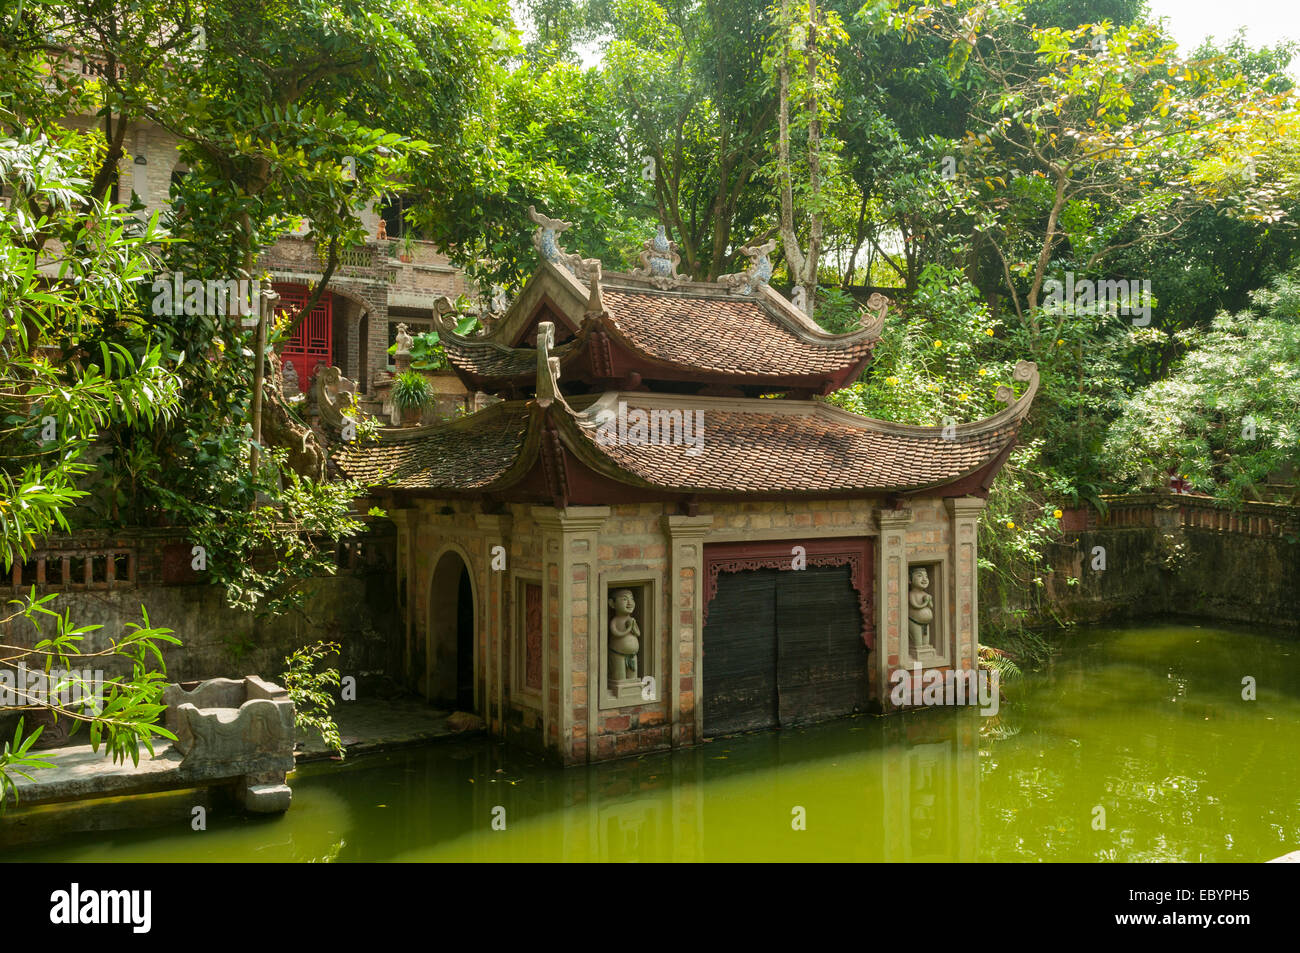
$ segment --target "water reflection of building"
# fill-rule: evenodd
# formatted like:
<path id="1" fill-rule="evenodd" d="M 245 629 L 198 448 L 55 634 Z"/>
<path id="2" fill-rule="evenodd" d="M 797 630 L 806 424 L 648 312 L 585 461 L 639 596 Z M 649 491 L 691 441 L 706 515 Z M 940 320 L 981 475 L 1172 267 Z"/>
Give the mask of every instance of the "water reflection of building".
<path id="1" fill-rule="evenodd" d="M 935 862 L 976 860 L 979 846 L 979 716 L 974 713 L 931 711 L 896 720 L 861 719 L 803 730 L 756 733 L 685 751 L 564 771 L 536 766 L 515 774 L 494 774 L 501 747 L 477 770 L 472 799 L 456 824 L 474 830 L 472 859 L 501 859 L 507 847 L 512 859 L 618 862 L 769 860 Z M 508 835 L 499 838 L 489 830 L 492 810 L 503 804 L 509 813 Z M 806 829 L 792 827 L 792 807 L 807 807 Z"/>
<path id="2" fill-rule="evenodd" d="M 882 829 L 885 833 L 884 858 L 891 861 L 974 861 L 978 853 L 979 757 L 978 716 L 968 712 L 932 713 L 907 718 L 896 756 L 887 758 L 882 765 L 884 798 Z"/>

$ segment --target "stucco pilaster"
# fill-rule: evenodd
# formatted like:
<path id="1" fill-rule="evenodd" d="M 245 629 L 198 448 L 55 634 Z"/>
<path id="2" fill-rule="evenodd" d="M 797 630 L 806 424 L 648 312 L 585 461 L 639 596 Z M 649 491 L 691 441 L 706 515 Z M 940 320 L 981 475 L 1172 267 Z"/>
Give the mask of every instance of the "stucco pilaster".
<path id="1" fill-rule="evenodd" d="M 907 664 L 906 624 L 907 616 L 907 548 L 906 531 L 915 516 L 910 509 L 889 510 L 883 509 L 875 514 L 879 528 L 879 556 L 877 570 L 879 593 L 877 635 L 874 669 L 876 697 L 885 711 L 889 706 L 890 672 Z"/>
<path id="2" fill-rule="evenodd" d="M 579 506 L 560 510 L 550 507 L 534 507 L 533 514 L 542 531 L 543 612 L 548 640 L 558 648 L 558 656 L 544 667 L 543 696 L 543 732 L 546 745 L 557 749 L 565 761 L 586 760 L 588 740 L 594 732 L 594 701 L 591 697 L 598 661 L 592 640 L 598 630 L 598 582 L 597 561 L 599 532 L 612 511 L 609 506 Z M 583 725 L 582 738 L 575 738 L 574 723 Z"/>
<path id="3" fill-rule="evenodd" d="M 976 497 L 946 498 L 945 503 L 950 518 L 951 562 L 953 567 L 951 589 L 956 652 L 954 667 L 961 670 L 977 668 L 978 661 L 978 612 L 977 597 L 978 583 L 977 540 L 978 518 L 987 501 Z"/>
<path id="4" fill-rule="evenodd" d="M 672 746 L 697 743 L 702 737 L 703 708 L 700 702 L 702 650 L 701 641 L 703 606 L 703 542 L 713 523 L 713 516 L 664 515 L 661 522 L 668 541 L 669 566 L 667 595 L 670 655 L 669 677 L 661 679 L 661 691 L 670 692 L 670 737 Z"/>
<path id="5" fill-rule="evenodd" d="M 476 693 L 481 690 L 479 706 L 490 733 L 504 732 L 504 705 L 503 676 L 505 660 L 506 613 L 508 609 L 507 583 L 509 575 L 504 556 L 508 553 L 512 519 L 510 515 L 490 514 L 475 514 L 475 525 L 482 535 L 480 557 L 487 574 L 484 585 L 479 630 L 476 634 L 477 656 L 475 670 Z M 497 546 L 503 547 L 502 559 L 495 561 L 493 549 Z M 492 703 L 496 701 L 497 713 L 495 723 L 492 713 Z"/>

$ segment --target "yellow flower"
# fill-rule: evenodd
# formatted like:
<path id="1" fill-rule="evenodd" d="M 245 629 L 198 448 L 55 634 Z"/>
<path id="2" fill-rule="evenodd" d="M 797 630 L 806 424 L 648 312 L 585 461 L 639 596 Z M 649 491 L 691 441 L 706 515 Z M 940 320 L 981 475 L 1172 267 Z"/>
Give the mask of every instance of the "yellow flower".
<path id="1" fill-rule="evenodd" d="M 897 385 L 900 379 L 894 376 L 886 377 L 886 383 L 892 386 Z"/>
<path id="2" fill-rule="evenodd" d="M 983 368 L 980 368 L 978 372 L 979 376 L 985 376 L 987 373 L 987 369 Z"/>
<path id="3" fill-rule="evenodd" d="M 985 330 L 985 334 L 989 336 L 993 336 L 994 334 L 994 329 L 992 328 L 988 328 Z"/>
<path id="4" fill-rule="evenodd" d="M 1007 521 L 1006 524 L 1007 528 L 1014 530 L 1017 527 L 1013 521 Z"/>
<path id="5" fill-rule="evenodd" d="M 1064 343 L 1063 339 L 1058 339 L 1056 343 L 1057 343 L 1057 346 L 1062 346 Z"/>
<path id="6" fill-rule="evenodd" d="M 958 400 L 962 401 L 966 401 L 970 399 L 970 395 L 966 394 L 958 394 Z"/>
<path id="7" fill-rule="evenodd" d="M 1053 514 L 1054 518 L 1061 519 L 1063 515 L 1063 511 L 1059 509 L 1054 509 Z"/>
<path id="8" fill-rule="evenodd" d="M 936 349 L 942 347 L 942 341 L 940 340 L 935 340 L 934 342 L 934 346 Z"/>

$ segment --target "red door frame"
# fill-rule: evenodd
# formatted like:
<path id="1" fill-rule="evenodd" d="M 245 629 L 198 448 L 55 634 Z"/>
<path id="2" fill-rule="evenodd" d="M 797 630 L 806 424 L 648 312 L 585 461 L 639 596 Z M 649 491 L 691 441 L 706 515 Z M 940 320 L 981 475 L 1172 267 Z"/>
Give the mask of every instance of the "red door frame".
<path id="1" fill-rule="evenodd" d="M 282 346 L 280 352 L 283 362 L 294 366 L 301 388 L 305 391 L 319 366 L 333 364 L 332 313 L 333 300 L 330 292 L 325 292 L 310 313 L 304 317 L 288 340 Z M 303 285 L 276 283 L 272 286 L 280 297 L 276 311 L 298 311 L 310 298 L 310 290 Z"/>

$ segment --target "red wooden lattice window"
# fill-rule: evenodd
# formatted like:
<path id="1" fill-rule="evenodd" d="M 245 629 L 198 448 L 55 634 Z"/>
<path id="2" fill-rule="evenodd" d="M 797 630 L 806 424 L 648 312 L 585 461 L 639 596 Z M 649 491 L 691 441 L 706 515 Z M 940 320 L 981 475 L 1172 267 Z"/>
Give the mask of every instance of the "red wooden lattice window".
<path id="1" fill-rule="evenodd" d="M 332 296 L 326 291 L 307 316 L 301 321 L 291 337 L 283 346 L 280 353 L 284 362 L 294 366 L 301 389 L 306 390 L 318 366 L 333 364 L 332 335 Z M 276 312 L 289 311 L 296 314 L 305 304 L 310 296 L 310 290 L 300 285 L 284 285 L 276 283 L 273 287 L 280 297 Z"/>

